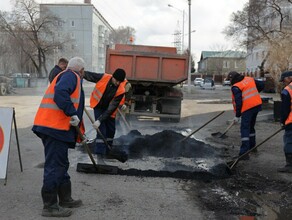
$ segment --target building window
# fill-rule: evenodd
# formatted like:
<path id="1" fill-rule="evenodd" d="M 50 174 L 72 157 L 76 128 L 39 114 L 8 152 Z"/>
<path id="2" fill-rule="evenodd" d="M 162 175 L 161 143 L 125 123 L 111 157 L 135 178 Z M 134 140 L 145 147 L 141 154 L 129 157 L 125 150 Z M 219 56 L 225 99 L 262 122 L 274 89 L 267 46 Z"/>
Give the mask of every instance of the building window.
<path id="1" fill-rule="evenodd" d="M 237 61 L 234 61 L 234 67 L 237 68 L 238 68 L 238 64 Z"/>
<path id="2" fill-rule="evenodd" d="M 71 27 L 75 27 L 75 23 L 73 19 L 71 22 Z"/>
<path id="3" fill-rule="evenodd" d="M 71 39 L 75 39 L 75 33 L 71 32 L 70 35 Z"/>
<path id="4" fill-rule="evenodd" d="M 75 49 L 75 45 L 73 43 L 71 46 L 72 51 L 73 50 Z"/>
<path id="5" fill-rule="evenodd" d="M 63 24 L 63 22 L 62 21 L 58 21 L 58 26 L 62 26 Z"/>
<path id="6" fill-rule="evenodd" d="M 223 68 L 229 68 L 230 67 L 229 62 L 230 61 L 223 61 Z"/>

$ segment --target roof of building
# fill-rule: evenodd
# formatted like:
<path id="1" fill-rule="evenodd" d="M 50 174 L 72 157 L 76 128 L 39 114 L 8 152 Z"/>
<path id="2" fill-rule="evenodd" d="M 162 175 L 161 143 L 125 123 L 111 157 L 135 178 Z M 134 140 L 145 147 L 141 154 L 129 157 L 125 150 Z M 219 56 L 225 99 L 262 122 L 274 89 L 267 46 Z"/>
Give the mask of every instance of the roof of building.
<path id="1" fill-rule="evenodd" d="M 241 51 L 237 51 L 228 50 L 224 51 L 202 51 L 201 55 L 201 59 L 200 60 L 212 57 L 217 58 L 242 58 L 246 57 L 246 52 Z"/>

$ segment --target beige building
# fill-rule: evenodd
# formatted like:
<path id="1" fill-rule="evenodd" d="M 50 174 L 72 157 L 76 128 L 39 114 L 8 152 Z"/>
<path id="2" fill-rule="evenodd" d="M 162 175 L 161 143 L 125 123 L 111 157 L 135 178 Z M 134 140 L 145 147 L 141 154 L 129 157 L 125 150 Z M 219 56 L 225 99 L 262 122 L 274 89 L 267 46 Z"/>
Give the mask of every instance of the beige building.
<path id="1" fill-rule="evenodd" d="M 203 75 L 219 75 L 226 76 L 230 71 L 245 72 L 246 70 L 246 53 L 241 51 L 234 51 L 228 50 L 226 51 L 202 51 L 201 55 L 200 60 L 198 63 L 198 72 Z"/>

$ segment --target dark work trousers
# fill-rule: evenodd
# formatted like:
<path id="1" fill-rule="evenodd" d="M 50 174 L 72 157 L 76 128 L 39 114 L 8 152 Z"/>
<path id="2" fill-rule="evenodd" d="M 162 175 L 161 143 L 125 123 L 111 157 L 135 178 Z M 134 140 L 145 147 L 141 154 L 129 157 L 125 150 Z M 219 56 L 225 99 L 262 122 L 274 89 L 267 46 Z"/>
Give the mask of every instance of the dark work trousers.
<path id="1" fill-rule="evenodd" d="M 51 137 L 46 135 L 42 135 L 42 141 L 45 149 L 45 163 L 44 168 L 43 185 L 43 189 L 47 192 L 52 192 L 58 190 L 59 186 L 65 183 L 70 182 L 70 177 L 68 173 L 69 164 L 68 155 L 68 149 L 70 145 L 69 143 L 57 140 Z"/>
<path id="2" fill-rule="evenodd" d="M 110 145 L 112 145 L 114 136 L 115 134 L 116 127 L 115 126 L 115 118 L 109 117 L 106 120 L 102 121 L 100 126 L 99 129 L 109 144 Z M 98 154 L 102 154 L 104 155 L 108 153 L 109 151 L 109 150 L 106 145 L 105 145 L 103 140 L 97 132 L 96 138 L 95 153 Z M 99 116 L 105 111 L 98 108 L 94 108 L 95 121 L 96 120 L 100 117 Z"/>
<path id="3" fill-rule="evenodd" d="M 287 154 L 292 154 L 292 130 L 285 130 L 284 137 L 283 135 L 284 149 L 284 153 Z"/>
<path id="4" fill-rule="evenodd" d="M 246 152 L 250 149 L 254 147 L 256 143 L 256 135 L 255 126 L 257 115 L 260 109 L 261 108 L 256 107 L 251 109 L 250 109 L 242 113 L 241 118 L 241 139 L 242 143 L 240 148 L 240 152 L 239 155 L 241 155 Z"/>

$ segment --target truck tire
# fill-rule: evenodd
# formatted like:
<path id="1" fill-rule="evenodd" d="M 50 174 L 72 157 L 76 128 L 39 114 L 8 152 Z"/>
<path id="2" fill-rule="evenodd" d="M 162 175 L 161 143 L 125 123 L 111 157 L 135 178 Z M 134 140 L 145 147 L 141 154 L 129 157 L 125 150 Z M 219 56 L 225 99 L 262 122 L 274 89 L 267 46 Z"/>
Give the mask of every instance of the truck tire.
<path id="1" fill-rule="evenodd" d="M 5 84 L 1 83 L 3 84 L 0 84 L 0 95 L 3 96 L 7 94 L 7 90 L 6 89 Z"/>

